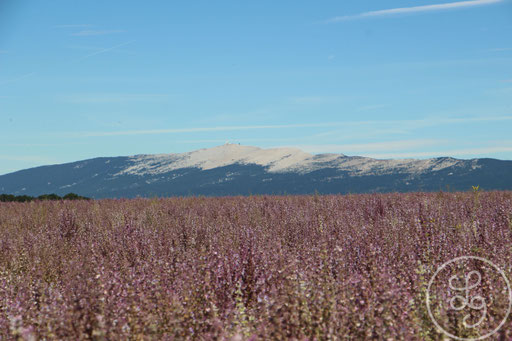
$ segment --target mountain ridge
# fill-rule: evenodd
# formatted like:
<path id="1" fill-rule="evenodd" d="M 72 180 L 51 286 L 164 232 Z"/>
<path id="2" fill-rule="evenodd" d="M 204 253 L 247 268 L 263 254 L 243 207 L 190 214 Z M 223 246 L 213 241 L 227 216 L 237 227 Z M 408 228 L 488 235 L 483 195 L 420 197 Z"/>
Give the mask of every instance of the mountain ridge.
<path id="1" fill-rule="evenodd" d="M 65 194 L 71 191 L 78 194 L 94 198 L 104 198 L 191 195 L 236 195 L 265 194 L 354 193 L 404 191 L 433 191 L 442 189 L 467 190 L 473 185 L 479 185 L 485 189 L 512 189 L 512 161 L 485 158 L 468 160 L 445 157 L 425 159 L 375 159 L 366 157 L 329 153 L 313 155 L 296 148 L 275 148 L 265 149 L 235 144 L 227 144 L 219 146 L 176 154 L 142 154 L 130 156 L 102 157 L 61 164 L 36 167 L 18 171 L 0 176 L 0 193 L 38 195 L 45 193 Z"/>

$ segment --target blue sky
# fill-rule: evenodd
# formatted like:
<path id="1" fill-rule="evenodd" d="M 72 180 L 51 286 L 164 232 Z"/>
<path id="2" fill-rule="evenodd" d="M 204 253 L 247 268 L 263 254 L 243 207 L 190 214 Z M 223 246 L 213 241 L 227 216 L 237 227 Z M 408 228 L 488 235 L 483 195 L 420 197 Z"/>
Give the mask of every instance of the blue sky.
<path id="1" fill-rule="evenodd" d="M 433 1 L 346 1 L 135 1 L 1 0 L 0 5 L 0 174 L 40 165 L 67 162 L 99 156 L 184 152 L 218 145 L 228 141 L 262 147 L 295 146 L 312 153 L 330 152 L 386 158 L 425 158 L 434 156 L 512 158 L 512 0 Z"/>

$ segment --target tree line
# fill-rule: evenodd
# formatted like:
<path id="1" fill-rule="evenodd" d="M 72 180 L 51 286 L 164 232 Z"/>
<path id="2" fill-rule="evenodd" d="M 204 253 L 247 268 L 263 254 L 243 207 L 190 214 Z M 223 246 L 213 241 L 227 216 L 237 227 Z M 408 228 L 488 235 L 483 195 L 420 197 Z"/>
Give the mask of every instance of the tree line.
<path id="1" fill-rule="evenodd" d="M 63 196 L 62 197 L 56 194 L 52 193 L 53 194 L 43 194 L 39 196 L 35 197 L 34 196 L 22 195 L 18 196 L 10 194 L 0 194 L 0 202 L 28 202 L 38 200 L 42 201 L 43 200 L 48 200 L 52 201 L 61 200 L 90 200 L 90 198 L 78 195 L 74 193 L 69 193 Z"/>

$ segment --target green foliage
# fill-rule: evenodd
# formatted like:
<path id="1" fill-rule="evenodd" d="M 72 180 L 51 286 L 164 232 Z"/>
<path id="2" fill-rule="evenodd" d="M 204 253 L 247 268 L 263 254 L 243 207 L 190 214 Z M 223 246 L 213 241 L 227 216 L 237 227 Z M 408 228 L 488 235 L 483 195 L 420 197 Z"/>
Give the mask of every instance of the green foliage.
<path id="1" fill-rule="evenodd" d="M 61 197 L 57 195 L 52 193 L 53 194 L 44 194 L 37 197 L 38 200 L 59 200 L 63 199 Z"/>
<path id="2" fill-rule="evenodd" d="M 86 197 L 80 196 L 74 193 L 69 193 L 61 197 L 58 195 L 53 193 L 51 194 L 43 194 L 36 197 L 25 195 L 16 196 L 11 194 L 0 194 L 0 202 L 27 202 L 39 200 L 40 201 L 51 200 L 49 201 L 66 200 L 91 200 Z"/>

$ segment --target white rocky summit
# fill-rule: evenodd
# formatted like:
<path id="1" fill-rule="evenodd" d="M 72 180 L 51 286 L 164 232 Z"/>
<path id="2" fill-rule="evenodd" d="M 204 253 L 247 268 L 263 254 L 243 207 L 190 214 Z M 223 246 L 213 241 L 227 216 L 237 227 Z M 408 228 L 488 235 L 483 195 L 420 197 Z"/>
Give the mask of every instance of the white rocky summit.
<path id="1" fill-rule="evenodd" d="M 342 154 L 322 154 L 314 155 L 295 148 L 275 148 L 265 149 L 249 146 L 244 146 L 237 144 L 226 143 L 226 144 L 211 148 L 203 149 L 185 153 L 169 154 L 139 155 L 130 157 L 130 165 L 115 175 L 154 175 L 166 173 L 177 169 L 190 168 L 196 168 L 206 170 L 237 164 L 248 165 L 259 165 L 265 167 L 269 173 L 284 173 L 288 172 L 307 173 L 327 167 L 347 171 L 355 175 L 399 173 L 421 173 L 427 171 L 436 171 L 461 164 L 461 160 L 450 158 L 418 160 L 414 159 L 380 160 L 364 157 L 348 157 Z"/>

